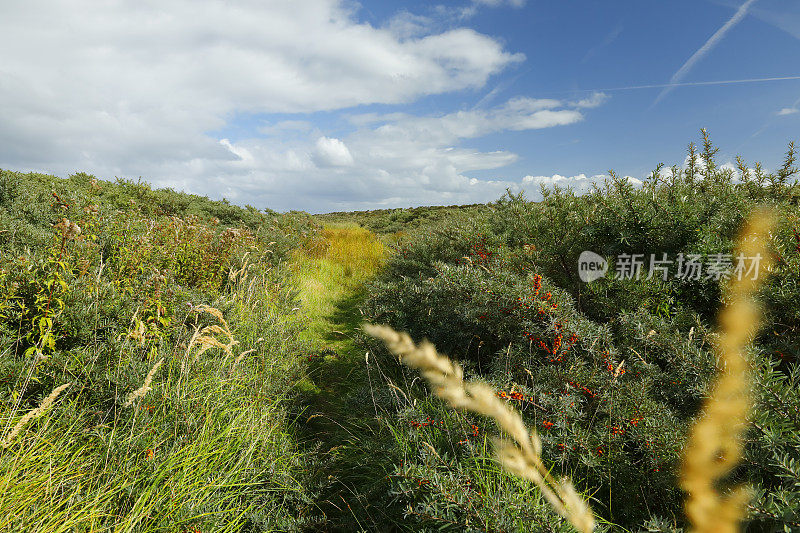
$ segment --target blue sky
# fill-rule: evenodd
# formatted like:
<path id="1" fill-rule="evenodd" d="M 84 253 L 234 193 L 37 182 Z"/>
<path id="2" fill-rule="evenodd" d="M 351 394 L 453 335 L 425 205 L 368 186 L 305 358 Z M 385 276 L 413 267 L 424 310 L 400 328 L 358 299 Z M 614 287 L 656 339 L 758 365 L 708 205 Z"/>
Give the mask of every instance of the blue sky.
<path id="1" fill-rule="evenodd" d="M 781 0 L 620 0 L 616 1 L 468 0 L 446 3 L 318 0 L 224 2 L 179 0 L 97 3 L 90 0 L 35 0 L 0 5 L 0 164 L 2 168 L 67 175 L 84 170 L 105 179 L 142 177 L 150 183 L 261 207 L 324 211 L 493 201 L 508 188 L 538 198 L 540 184 L 571 186 L 582 192 L 612 169 L 636 182 L 660 163 L 683 164 L 686 146 L 705 126 L 720 149 L 720 163 L 732 162 L 737 154 L 772 169 L 779 165 L 789 141 L 800 138 L 800 2 Z M 734 80 L 766 80 L 718 84 L 696 84 Z"/>

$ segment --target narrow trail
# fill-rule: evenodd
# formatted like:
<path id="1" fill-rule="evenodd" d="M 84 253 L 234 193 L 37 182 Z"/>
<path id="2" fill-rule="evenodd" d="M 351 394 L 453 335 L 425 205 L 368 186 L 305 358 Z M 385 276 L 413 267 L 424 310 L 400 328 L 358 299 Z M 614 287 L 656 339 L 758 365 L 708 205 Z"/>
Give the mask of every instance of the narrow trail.
<path id="1" fill-rule="evenodd" d="M 301 442 L 310 460 L 310 492 L 314 501 L 307 525 L 307 531 L 379 531 L 384 510 L 371 506 L 370 493 L 389 490 L 385 480 L 390 465 L 382 465 L 381 442 L 385 442 L 371 395 L 380 377 L 365 359 L 365 353 L 356 342 L 363 319 L 359 308 L 366 298 L 365 283 L 377 273 L 385 260 L 386 250 L 373 234 L 357 227 L 326 228 L 323 234 L 326 239 L 325 249 L 301 258 L 297 275 L 301 290 L 301 299 L 310 321 L 305 340 L 309 347 L 307 380 L 302 383 L 296 424 Z"/>

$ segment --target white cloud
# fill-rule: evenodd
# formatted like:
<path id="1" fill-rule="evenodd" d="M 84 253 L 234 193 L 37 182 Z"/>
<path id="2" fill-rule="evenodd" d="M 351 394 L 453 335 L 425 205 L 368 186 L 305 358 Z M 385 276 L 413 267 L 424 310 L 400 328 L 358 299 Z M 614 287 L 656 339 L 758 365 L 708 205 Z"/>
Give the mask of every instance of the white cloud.
<path id="1" fill-rule="evenodd" d="M 230 152 L 238 157 L 240 161 L 245 162 L 252 162 L 254 159 L 253 155 L 246 149 L 241 147 L 234 146 L 228 139 L 221 139 L 220 144 L 226 147 Z"/>
<path id="2" fill-rule="evenodd" d="M 449 20 L 453 21 L 469 19 L 476 16 L 479 12 L 481 8 L 498 8 L 508 6 L 515 8 L 521 8 L 526 4 L 527 0 L 473 0 L 469 4 L 457 6 L 438 4 L 434 6 L 432 11 L 444 20 Z"/>
<path id="3" fill-rule="evenodd" d="M 716 167 L 721 171 L 728 171 L 731 173 L 734 182 L 741 182 L 741 173 L 737 165 L 730 160 Z M 696 168 L 702 171 L 706 169 L 706 164 L 701 155 L 698 152 L 695 156 L 695 162 Z M 659 173 L 660 178 L 669 179 L 674 175 L 671 167 L 663 167 Z M 683 165 L 678 167 L 684 171 L 688 168 L 690 159 L 688 155 L 684 159 Z M 755 169 L 747 167 L 747 169 L 751 174 Z"/>
<path id="4" fill-rule="evenodd" d="M 794 114 L 800 112 L 800 110 L 796 107 L 793 107 L 789 108 L 783 108 L 779 111 L 777 113 L 778 116 L 784 116 Z"/>
<path id="5" fill-rule="evenodd" d="M 0 167 L 50 172 L 62 176 L 84 170 L 103 178 L 141 176 L 154 184 L 263 207 L 317 211 L 388 206 L 486 202 L 498 198 L 507 188 L 520 191 L 520 180 L 478 179 L 467 173 L 503 168 L 519 159 L 511 151 L 465 148 L 464 141 L 504 131 L 536 130 L 579 123 L 587 110 L 603 102 L 602 94 L 577 102 L 519 97 L 490 108 L 457 111 L 436 116 L 350 112 L 350 131 L 323 131 L 312 117 L 284 115 L 344 109 L 366 104 L 411 102 L 419 97 L 483 86 L 489 77 L 524 57 L 507 51 L 497 40 L 465 28 L 433 33 L 425 19 L 408 15 L 381 29 L 362 23 L 337 0 L 309 0 L 230 3 L 215 0 L 199 3 L 186 0 L 97 3 L 87 0 L 31 0 L 25 3 L 0 2 Z M 281 119 L 241 127 L 236 119 L 276 113 Z"/>
<path id="6" fill-rule="evenodd" d="M 338 139 L 325 137 L 323 136 L 318 139 L 316 143 L 316 149 L 313 157 L 316 164 L 321 167 L 340 166 L 350 166 L 354 164 L 354 159 L 345 143 Z"/>
<path id="7" fill-rule="evenodd" d="M 595 185 L 599 186 L 610 177 L 602 173 L 588 177 L 583 173 L 569 177 L 557 174 L 549 176 L 535 176 L 529 175 L 522 178 L 522 187 L 534 198 L 540 197 L 540 187 L 551 188 L 555 187 L 564 188 L 568 188 L 572 190 L 577 194 L 584 194 L 591 191 Z M 642 185 L 642 181 L 636 178 L 629 176 L 624 176 L 628 181 L 637 187 Z"/>
<path id="8" fill-rule="evenodd" d="M 416 141 L 441 145 L 455 142 L 460 139 L 481 137 L 491 133 L 508 130 L 517 131 L 539 129 L 572 124 L 583 120 L 583 115 L 577 109 L 565 107 L 564 103 L 558 100 L 519 97 L 511 99 L 501 106 L 486 110 L 476 109 L 451 113 L 440 117 L 416 117 L 404 115 L 389 115 L 382 117 L 378 115 L 371 115 L 361 118 L 357 116 L 351 118 L 357 123 L 386 123 L 378 127 L 371 135 L 377 135 L 395 140 L 402 139 L 412 139 Z"/>
<path id="9" fill-rule="evenodd" d="M 393 35 L 400 39 L 405 39 L 422 36 L 430 31 L 434 24 L 434 20 L 429 17 L 414 14 L 406 10 L 402 10 L 390 19 L 386 27 Z"/>
<path id="10" fill-rule="evenodd" d="M 500 131 L 543 128 L 572 123 L 583 118 L 568 102 L 516 98 L 496 107 L 477 111 L 461 111 L 438 116 L 421 117 L 405 114 L 351 116 L 352 123 L 358 125 L 356 131 L 341 138 L 308 135 L 305 140 L 278 137 L 249 139 L 230 144 L 228 151 L 233 154 L 252 154 L 254 161 L 239 159 L 228 162 L 201 161 L 194 166 L 185 163 L 166 175 L 194 177 L 214 176 L 206 188 L 226 187 L 225 192 L 231 200 L 281 208 L 298 208 L 320 211 L 373 208 L 377 206 L 398 206 L 487 202 L 497 199 L 508 188 L 517 192 L 522 187 L 519 180 L 486 180 L 468 176 L 469 172 L 500 169 L 518 160 L 518 155 L 507 151 L 482 151 L 460 147 L 461 141 Z M 168 179 L 160 185 L 181 186 Z"/>
<path id="11" fill-rule="evenodd" d="M 732 179 L 734 183 L 743 183 L 742 174 L 739 169 L 737 165 L 730 161 L 719 166 L 720 170 L 727 171 L 731 172 Z M 751 167 L 746 167 L 746 170 L 750 177 L 753 178 L 755 169 Z M 764 170 L 762 167 L 762 173 Z"/>
<path id="12" fill-rule="evenodd" d="M 0 163 L 5 167 L 39 169 L 62 174 L 83 169 L 104 174 L 146 175 L 161 166 L 194 160 L 229 161 L 238 157 L 205 132 L 221 130 L 232 117 L 256 113 L 288 113 L 338 109 L 370 103 L 404 103 L 422 96 L 483 86 L 488 78 L 524 56 L 508 53 L 497 40 L 465 28 L 401 40 L 389 30 L 359 22 L 340 0 L 308 0 L 230 3 L 218 0 L 199 3 L 188 0 L 97 3 L 91 0 L 33 0 L 25 2 L 0 2 Z"/>
<path id="13" fill-rule="evenodd" d="M 606 93 L 600 92 L 593 92 L 589 97 L 582 99 L 572 104 L 579 108 L 594 108 L 599 106 L 606 102 L 610 97 Z"/>
<path id="14" fill-rule="evenodd" d="M 695 167 L 701 169 L 705 169 L 706 165 L 705 161 L 700 153 L 696 151 L 694 158 Z M 689 155 L 687 154 L 684 159 L 682 168 L 686 170 L 689 166 L 691 159 Z"/>
<path id="15" fill-rule="evenodd" d="M 285 135 L 292 132 L 306 132 L 312 129 L 314 125 L 310 122 L 305 120 L 285 120 L 272 124 L 265 124 L 257 128 L 257 132 L 265 136 L 276 135 Z"/>

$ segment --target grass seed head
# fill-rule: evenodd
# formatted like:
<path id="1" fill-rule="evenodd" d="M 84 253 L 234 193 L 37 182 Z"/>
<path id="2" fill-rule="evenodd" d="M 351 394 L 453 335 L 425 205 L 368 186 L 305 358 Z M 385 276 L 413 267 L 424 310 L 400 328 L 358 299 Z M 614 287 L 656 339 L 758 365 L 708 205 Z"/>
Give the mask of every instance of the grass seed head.
<path id="1" fill-rule="evenodd" d="M 15 438 L 27 424 L 31 420 L 39 417 L 49 408 L 63 391 L 71 385 L 71 383 L 66 383 L 53 390 L 40 404 L 37 408 L 25 414 L 17 423 L 6 438 L 0 441 L 0 444 L 4 449 L 9 447 Z"/>
<path id="2" fill-rule="evenodd" d="M 497 440 L 496 445 L 496 454 L 500 463 L 511 473 L 534 482 L 557 513 L 571 522 L 580 532 L 593 531 L 595 522 L 589 506 L 582 500 L 568 481 L 554 479 L 541 460 L 541 444 L 536 432 L 528 429 L 518 412 L 499 399 L 492 388 L 485 384 L 473 382 L 464 383 L 462 368 L 437 352 L 432 344 L 424 342 L 417 347 L 407 333 L 400 333 L 387 326 L 365 324 L 363 328 L 367 333 L 384 341 L 389 350 L 410 367 L 418 369 L 431 385 L 437 395 L 455 408 L 463 408 L 493 418 L 504 432 L 508 433 L 515 440 Z"/>
<path id="3" fill-rule="evenodd" d="M 128 407 L 133 404 L 136 400 L 145 396 L 151 389 L 151 381 L 162 364 L 165 359 L 162 358 L 153 366 L 147 375 L 141 387 L 129 394 L 123 407 Z"/>
<path id="4" fill-rule="evenodd" d="M 728 289 L 731 298 L 729 303 L 722 311 L 719 318 L 720 333 L 716 339 L 715 348 L 719 361 L 720 372 L 702 409 L 702 414 L 693 427 L 689 437 L 681 471 L 681 486 L 687 493 L 685 510 L 694 531 L 702 533 L 738 531 L 740 522 L 746 514 L 746 504 L 750 497 L 749 490 L 741 487 L 733 489 L 724 497 L 715 486 L 732 471 L 740 460 L 743 448 L 742 439 L 751 405 L 749 394 L 748 364 L 744 351 L 758 328 L 761 313 L 752 299 L 763 277 L 744 276 L 740 279 L 732 278 Z M 761 267 L 768 271 L 770 262 L 767 244 L 774 217 L 770 211 L 757 211 L 751 217 L 740 237 L 737 252 L 745 256 L 762 258 Z"/>

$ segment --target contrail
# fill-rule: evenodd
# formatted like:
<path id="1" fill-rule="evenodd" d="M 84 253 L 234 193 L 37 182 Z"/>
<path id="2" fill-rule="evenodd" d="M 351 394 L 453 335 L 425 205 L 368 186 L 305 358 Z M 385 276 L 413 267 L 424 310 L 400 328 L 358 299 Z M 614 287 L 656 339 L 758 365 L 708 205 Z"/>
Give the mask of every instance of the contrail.
<path id="1" fill-rule="evenodd" d="M 599 92 L 644 89 L 665 88 L 670 89 L 675 87 L 690 86 L 698 86 L 721 85 L 764 82 L 775 81 L 796 80 L 800 80 L 800 76 L 787 76 L 783 77 L 777 77 L 755 78 L 731 80 L 704 81 L 696 82 L 690 82 L 644 85 L 620 87 L 597 89 L 585 89 L 581 91 L 597 91 Z"/>
<path id="2" fill-rule="evenodd" d="M 726 33 L 743 19 L 751 5 L 758 0 L 747 0 L 726 23 L 709 38 L 707 42 L 694 53 L 672 77 L 668 86 L 661 92 L 653 103 L 651 107 L 656 105 L 671 91 L 673 87 L 678 86 L 679 83 L 694 66 L 699 61 L 724 37 Z"/>

